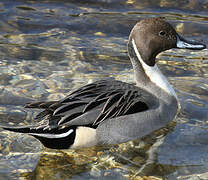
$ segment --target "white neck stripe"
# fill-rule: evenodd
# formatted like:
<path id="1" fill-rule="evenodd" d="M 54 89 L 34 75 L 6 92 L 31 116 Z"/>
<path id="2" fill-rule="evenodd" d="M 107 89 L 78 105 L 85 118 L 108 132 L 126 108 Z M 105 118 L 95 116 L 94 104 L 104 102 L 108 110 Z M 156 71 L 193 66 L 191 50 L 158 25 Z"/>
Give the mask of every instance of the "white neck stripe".
<path id="1" fill-rule="evenodd" d="M 168 93 L 176 97 L 177 99 L 177 96 L 174 90 L 169 83 L 165 77 L 161 72 L 156 64 L 153 66 L 148 66 L 143 60 L 136 46 L 134 39 L 132 39 L 132 41 L 133 47 L 137 57 L 139 60 L 144 70 L 146 75 L 148 76 L 151 81 L 159 87 L 164 90 Z"/>
<path id="2" fill-rule="evenodd" d="M 42 137 L 48 138 L 51 139 L 58 138 L 62 138 L 66 137 L 72 133 L 73 131 L 73 129 L 68 130 L 70 131 L 60 134 L 48 134 L 34 133 L 28 133 L 31 135 Z"/>

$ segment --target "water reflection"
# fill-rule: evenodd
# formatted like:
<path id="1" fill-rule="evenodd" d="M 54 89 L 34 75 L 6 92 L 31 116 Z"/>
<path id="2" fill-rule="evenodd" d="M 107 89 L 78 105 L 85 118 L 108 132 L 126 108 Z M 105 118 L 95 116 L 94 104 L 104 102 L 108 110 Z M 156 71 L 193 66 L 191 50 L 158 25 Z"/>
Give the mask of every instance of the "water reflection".
<path id="1" fill-rule="evenodd" d="M 60 151 L 56 151 L 47 149 L 42 154 L 38 163 L 35 170 L 31 173 L 26 173 L 22 174 L 23 176 L 36 178 L 37 179 L 45 178 L 52 179 L 58 175 L 62 175 L 62 178 L 72 177 L 78 179 L 82 177 L 82 175 L 87 178 L 99 179 L 102 177 L 109 179 L 114 178 L 119 179 L 134 178 L 139 175 L 156 175 L 160 176 L 174 171 L 177 167 L 171 166 L 167 169 L 167 168 L 155 163 L 156 159 L 157 159 L 156 154 L 158 148 L 163 141 L 166 134 L 174 129 L 176 123 L 172 122 L 166 127 L 144 138 L 130 142 L 112 146 L 96 147 L 77 150 Z"/>
<path id="2" fill-rule="evenodd" d="M 30 110 L 26 110 L 21 106 L 31 100 L 61 99 L 70 91 L 90 82 L 107 77 L 111 77 L 128 82 L 134 82 L 131 67 L 127 56 L 126 45 L 129 33 L 134 24 L 141 18 L 156 16 L 164 16 L 176 27 L 177 31 L 190 37 L 208 42 L 207 30 L 208 18 L 208 4 L 206 0 L 173 1 L 173 0 L 142 1 L 126 0 L 66 1 L 46 0 L 42 1 L 2 0 L 0 4 L 0 114 L 1 124 L 24 124 L 34 123 L 32 119 L 37 112 Z M 158 180 L 163 177 L 170 179 L 190 177 L 194 178 L 194 174 L 204 174 L 207 170 L 207 124 L 208 100 L 207 91 L 208 51 L 193 52 L 181 50 L 172 50 L 164 53 L 158 57 L 161 69 L 175 88 L 181 102 L 182 110 L 175 122 L 159 131 L 140 140 L 112 147 L 104 147 L 64 152 L 53 151 L 45 149 L 40 149 L 40 144 L 32 138 L 4 131 L 0 132 L 0 177 L 7 179 L 22 177 L 29 179 L 63 179 L 72 178 L 76 179 L 91 178 L 97 179 L 101 177 L 112 179 L 139 178 L 139 175 L 156 176 Z M 148 177 L 155 180 L 156 177 Z"/>

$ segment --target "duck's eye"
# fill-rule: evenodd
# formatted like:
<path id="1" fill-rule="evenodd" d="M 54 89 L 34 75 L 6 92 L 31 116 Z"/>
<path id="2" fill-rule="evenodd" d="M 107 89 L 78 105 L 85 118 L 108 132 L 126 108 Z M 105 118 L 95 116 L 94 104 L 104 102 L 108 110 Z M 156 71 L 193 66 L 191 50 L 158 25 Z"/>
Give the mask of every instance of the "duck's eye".
<path id="1" fill-rule="evenodd" d="M 164 36 L 166 33 L 164 31 L 160 31 L 159 34 L 160 36 Z"/>

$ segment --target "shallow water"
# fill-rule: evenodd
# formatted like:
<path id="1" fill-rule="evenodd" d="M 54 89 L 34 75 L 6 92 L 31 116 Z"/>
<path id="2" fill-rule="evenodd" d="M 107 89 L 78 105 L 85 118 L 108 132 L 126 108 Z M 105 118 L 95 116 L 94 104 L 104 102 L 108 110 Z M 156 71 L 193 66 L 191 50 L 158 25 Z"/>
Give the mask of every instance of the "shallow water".
<path id="1" fill-rule="evenodd" d="M 147 0 L 139 2 L 132 0 L 123 1 L 113 0 L 64 1 L 50 0 L 41 1 L 3 0 L 0 3 L 0 120 L 1 124 L 19 125 L 33 123 L 32 117 L 38 112 L 30 110 L 26 110 L 22 107 L 27 101 L 36 100 L 60 99 L 72 90 L 101 78 L 111 77 L 128 82 L 133 82 L 133 73 L 127 56 L 126 45 L 129 33 L 134 24 L 140 19 L 147 17 L 163 16 L 176 27 L 177 31 L 189 38 L 193 38 L 207 44 L 208 40 L 207 30 L 208 24 L 208 0 L 192 0 L 184 1 L 162 0 L 151 1 Z M 122 179 L 137 178 L 144 175 L 152 179 L 188 179 L 197 177 L 208 179 L 208 53 L 207 49 L 202 51 L 193 52 L 185 50 L 169 50 L 158 56 L 160 69 L 167 77 L 176 90 L 181 104 L 181 111 L 175 121 L 168 126 L 142 139 L 112 147 L 100 147 L 66 152 L 54 151 L 42 148 L 39 142 L 30 137 L 1 130 L 0 135 L 0 179 L 15 179 L 19 178 L 28 179 Z"/>

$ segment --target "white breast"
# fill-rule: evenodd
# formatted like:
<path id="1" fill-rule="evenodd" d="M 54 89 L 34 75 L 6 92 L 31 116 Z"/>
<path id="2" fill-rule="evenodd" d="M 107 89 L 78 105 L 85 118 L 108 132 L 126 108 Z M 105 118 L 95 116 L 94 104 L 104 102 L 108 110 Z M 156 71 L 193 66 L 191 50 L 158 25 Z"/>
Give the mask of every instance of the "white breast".
<path id="1" fill-rule="evenodd" d="M 177 99 L 177 96 L 174 90 L 170 84 L 169 83 L 165 76 L 163 75 L 156 64 L 153 66 L 148 66 L 143 60 L 136 46 L 134 39 L 132 39 L 132 42 L 134 50 L 144 70 L 146 74 L 152 82 L 165 91 L 170 94 L 176 97 Z"/>

